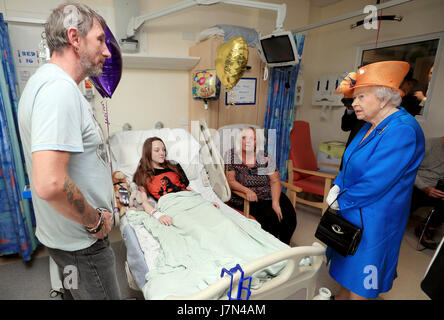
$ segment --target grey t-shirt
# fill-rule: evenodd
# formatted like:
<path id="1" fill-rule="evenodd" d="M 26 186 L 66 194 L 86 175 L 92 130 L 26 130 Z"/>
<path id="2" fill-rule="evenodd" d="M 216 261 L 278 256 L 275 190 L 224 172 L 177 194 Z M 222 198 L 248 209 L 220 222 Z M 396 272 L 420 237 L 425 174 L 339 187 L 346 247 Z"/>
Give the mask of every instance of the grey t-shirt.
<path id="1" fill-rule="evenodd" d="M 19 128 L 29 176 L 31 180 L 31 190 L 36 220 L 36 235 L 40 242 L 48 247 L 68 251 L 80 250 L 91 246 L 97 239 L 88 234 L 83 226 L 63 216 L 57 212 L 45 201 L 39 198 L 34 190 L 32 180 L 32 152 L 47 150 L 67 151 L 71 153 L 68 169 L 68 175 L 80 190 L 89 204 L 94 207 L 103 207 L 112 212 L 113 191 L 111 173 L 107 151 L 102 132 L 94 116 L 91 106 L 83 96 L 74 80 L 62 69 L 56 65 L 49 63 L 39 68 L 29 80 L 23 92 L 19 103 L 18 112 Z"/>
<path id="2" fill-rule="evenodd" d="M 425 145 L 425 154 L 423 159 L 418 169 L 417 175 L 415 181 L 415 186 L 420 189 L 423 189 L 427 187 L 435 187 L 439 179 L 444 178 L 444 148 L 441 137 L 433 137 L 427 139 Z"/>

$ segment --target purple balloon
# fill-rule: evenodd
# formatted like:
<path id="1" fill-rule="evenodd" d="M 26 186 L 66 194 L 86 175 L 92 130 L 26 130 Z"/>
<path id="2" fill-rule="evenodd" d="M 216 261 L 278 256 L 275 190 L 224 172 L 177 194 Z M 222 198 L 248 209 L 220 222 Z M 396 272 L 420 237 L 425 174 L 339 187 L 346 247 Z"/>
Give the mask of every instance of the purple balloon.
<path id="1" fill-rule="evenodd" d="M 103 71 L 102 75 L 98 77 L 90 76 L 90 79 L 94 85 L 97 90 L 103 98 L 110 98 L 117 87 L 120 81 L 122 72 L 122 57 L 119 45 L 113 35 L 108 26 L 104 26 L 105 34 L 105 42 L 112 56 L 106 60 L 103 66 Z"/>

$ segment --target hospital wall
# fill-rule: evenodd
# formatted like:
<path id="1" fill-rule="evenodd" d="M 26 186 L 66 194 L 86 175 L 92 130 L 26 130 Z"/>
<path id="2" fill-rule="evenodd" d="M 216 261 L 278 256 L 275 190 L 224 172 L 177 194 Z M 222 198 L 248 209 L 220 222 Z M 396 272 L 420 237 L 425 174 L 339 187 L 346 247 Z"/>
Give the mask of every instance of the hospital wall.
<path id="1" fill-rule="evenodd" d="M 110 132 L 120 131 L 124 123 L 130 123 L 135 130 L 153 128 L 157 121 L 162 121 L 166 127 L 188 127 L 189 72 L 185 71 L 146 69 L 141 68 L 135 69 L 124 68 L 121 81 L 111 99 L 104 101 L 97 92 L 93 104 L 97 118 L 104 129 L 103 101 L 107 105 L 110 123 Z M 209 6 L 197 6 L 145 23 L 141 30 L 147 45 L 141 49 L 151 56 L 188 56 L 189 48 L 195 44 L 201 31 L 216 24 L 231 24 L 258 29 L 264 34 L 270 33 L 275 28 L 276 12 L 223 4 Z M 41 19 L 46 20 L 51 10 L 66 1 L 60 0 L 42 0 L 35 2 L 24 0 L 5 0 L 0 2 L 0 11 L 6 12 L 6 16 Z M 306 25 L 308 21 L 309 0 L 299 0 L 287 2 L 287 16 L 284 25 L 287 30 Z M 90 6 L 101 14 L 106 20 L 111 30 L 115 33 L 116 18 L 117 14 L 114 9 L 114 0 L 76 0 Z M 148 13 L 179 2 L 179 0 L 140 0 L 140 14 Z M 183 34 L 194 35 L 194 40 L 183 40 Z M 269 0 L 265 2 L 283 3 L 281 0 Z"/>
<path id="2" fill-rule="evenodd" d="M 344 107 L 335 107 L 327 113 L 327 119 L 323 120 L 320 116 L 320 107 L 312 106 L 311 99 L 315 79 L 326 73 L 337 73 L 354 70 L 358 46 L 375 43 L 377 32 L 373 30 L 365 30 L 362 26 L 351 30 L 349 25 L 359 19 L 356 18 L 307 31 L 303 57 L 303 75 L 305 86 L 304 91 L 303 104 L 295 110 L 295 118 L 310 122 L 313 146 L 316 151 L 320 141 L 331 140 L 347 140 L 348 133 L 339 130 Z M 151 129 L 157 121 L 162 121 L 166 127 L 188 127 L 188 118 L 189 76 L 187 71 L 124 68 L 122 79 L 111 100 L 107 100 L 112 132 L 121 130 L 123 124 L 128 122 L 136 129 Z M 149 55 L 168 56 L 188 56 L 189 47 L 195 45 L 199 32 L 218 23 L 239 25 L 258 29 L 264 34 L 268 34 L 274 29 L 276 17 L 275 12 L 229 5 L 220 4 L 212 6 L 193 7 L 146 23 L 142 29 L 146 36 L 147 45 L 144 49 Z M 444 10 L 444 0 L 420 0 L 383 10 L 383 14 L 398 14 L 404 17 L 402 22 L 383 21 L 379 37 L 380 42 L 444 31 L 444 20 L 441 15 Z M 284 28 L 290 30 L 362 9 L 369 3 L 365 0 L 342 0 L 336 4 L 321 8 L 310 5 L 309 0 L 286 1 L 278 0 L 269 0 L 265 2 L 287 3 L 287 13 Z M 444 92 L 438 88 L 444 88 L 444 50 L 439 58 L 441 67 L 435 68 L 435 80 L 434 90 L 427 119 L 419 122 L 427 136 L 442 135 L 444 115 Z M 14 16 L 46 19 L 50 9 L 65 1 L 57 0 L 40 0 L 38 4 L 25 0 L 0 0 L 0 11 L 7 4 L 9 16 Z M 116 15 L 113 0 L 77 0 L 91 6 L 104 16 L 110 27 L 114 32 Z M 141 0 L 141 14 L 153 11 L 178 2 L 180 0 Z M 103 126 L 102 98 L 97 93 L 94 104 L 97 117 Z M 194 34 L 196 40 L 183 40 L 183 33 Z"/>
<path id="3" fill-rule="evenodd" d="M 350 29 L 351 24 L 366 17 L 362 16 L 308 31 L 303 56 L 305 93 L 303 99 L 303 105 L 296 110 L 295 118 L 309 122 L 311 127 L 312 144 L 316 153 L 320 142 L 334 140 L 347 141 L 348 133 L 341 131 L 341 118 L 344 112 L 344 107 L 333 107 L 332 111 L 327 111 L 327 119 L 323 120 L 320 116 L 321 107 L 313 106 L 311 102 L 311 97 L 314 87 L 315 81 L 319 76 L 330 73 L 341 73 L 345 71 L 354 71 L 358 46 L 374 44 L 377 36 L 377 30 L 366 30 L 362 26 L 354 29 Z M 402 22 L 382 21 L 379 37 L 380 42 L 412 37 L 432 33 L 444 31 L 444 20 L 442 16 L 444 9 L 444 0 L 421 0 L 382 10 L 384 15 L 394 14 L 403 16 Z M 439 70 L 435 69 L 435 80 L 433 94 L 427 119 L 419 122 L 426 136 L 437 136 L 444 135 L 444 82 L 444 49 L 439 57 Z M 311 7 L 309 22 L 311 24 L 324 21 L 328 19 L 363 9 L 370 2 L 366 0 L 344 0 L 336 4 L 323 8 Z"/>
<path id="4" fill-rule="evenodd" d="M 110 131 L 119 131 L 124 123 L 129 122 L 135 130 L 146 129 L 152 129 L 157 121 L 161 121 L 166 127 L 177 127 L 188 128 L 189 71 L 145 69 L 130 69 L 124 68 L 121 82 L 112 98 L 108 103 L 111 126 Z M 182 39 L 183 32 L 195 35 L 196 39 L 200 31 L 217 23 L 235 23 L 242 20 L 244 26 L 256 24 L 256 14 L 250 10 L 242 10 L 236 11 L 230 8 L 216 11 L 214 7 L 194 7 L 145 23 L 140 32 L 145 36 L 147 46 L 141 49 L 151 56 L 188 56 L 188 50 L 196 41 Z M 158 1 L 140 1 L 141 13 L 152 12 L 178 2 L 176 0 Z M 96 99 L 96 105 L 99 119 L 101 118 L 100 103 L 101 99 Z M 218 11 L 225 13 L 222 19 L 217 16 Z"/>
<path id="5" fill-rule="evenodd" d="M 124 123 L 130 123 L 134 130 L 147 129 L 152 129 L 157 121 L 161 121 L 167 127 L 177 127 L 188 128 L 189 114 L 188 106 L 189 94 L 189 71 L 144 69 L 130 69 L 124 68 L 121 81 L 111 100 L 107 101 L 110 120 L 110 132 L 119 131 Z M 142 49 L 152 56 L 188 56 L 189 48 L 195 44 L 201 31 L 216 24 L 232 24 L 261 30 L 263 34 L 271 33 L 274 29 L 276 18 L 276 12 L 223 4 L 194 7 L 145 23 L 141 31 L 145 34 L 147 46 Z M 284 25 L 287 30 L 308 24 L 308 0 L 300 0 L 287 4 L 287 18 Z M 162 1 L 142 0 L 140 8 L 143 13 L 152 12 L 178 2 L 178 0 L 166 0 Z M 105 127 L 102 109 L 102 99 L 98 95 L 95 100 L 96 115 L 101 125 Z M 113 11 L 113 1 L 100 1 L 86 0 L 82 2 L 98 8 L 107 5 Z M 195 40 L 183 40 L 183 33 L 195 34 Z M 282 1 L 266 1 L 269 2 L 282 3 Z"/>

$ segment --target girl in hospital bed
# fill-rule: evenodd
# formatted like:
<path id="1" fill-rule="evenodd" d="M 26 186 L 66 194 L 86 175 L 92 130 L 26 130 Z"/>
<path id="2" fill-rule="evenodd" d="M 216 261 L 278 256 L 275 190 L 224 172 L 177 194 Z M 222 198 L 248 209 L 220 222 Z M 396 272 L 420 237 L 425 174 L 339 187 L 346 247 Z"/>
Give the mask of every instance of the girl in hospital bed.
<path id="1" fill-rule="evenodd" d="M 164 225 L 170 226 L 174 223 L 171 218 L 163 213 L 158 211 L 149 204 L 146 190 L 154 199 L 158 200 L 162 196 L 172 192 L 187 191 L 193 191 L 189 186 L 189 181 L 179 163 L 175 164 L 166 159 L 166 148 L 162 140 L 157 137 L 151 137 L 146 140 L 143 146 L 142 157 L 139 163 L 133 179 L 135 183 L 139 186 L 139 190 L 142 194 L 144 210 L 152 216 L 159 220 Z M 217 209 L 219 206 L 215 201 L 213 204 Z"/>
<path id="2" fill-rule="evenodd" d="M 221 208 L 215 203 L 208 202 L 201 194 L 190 189 L 188 180 L 181 167 L 167 160 L 165 146 L 161 139 L 154 137 L 146 140 L 143 147 L 143 153 L 134 176 L 134 182 L 139 186 L 143 186 L 144 211 L 132 211 L 126 215 L 130 224 L 143 226 L 158 242 L 162 249 L 156 258 L 155 267 L 150 269 L 146 276 L 147 282 L 143 288 L 144 296 L 148 299 L 163 299 L 167 296 L 186 296 L 197 293 L 220 278 L 221 270 L 233 268 L 238 264 L 242 265 L 267 255 L 290 247 L 264 231 L 257 222 L 246 218 L 226 208 Z M 277 275 L 285 265 L 285 260 L 255 272 L 252 277 L 252 288 L 258 288 L 265 281 Z M 149 204 L 146 191 L 154 198 L 158 200 L 154 208 Z"/>

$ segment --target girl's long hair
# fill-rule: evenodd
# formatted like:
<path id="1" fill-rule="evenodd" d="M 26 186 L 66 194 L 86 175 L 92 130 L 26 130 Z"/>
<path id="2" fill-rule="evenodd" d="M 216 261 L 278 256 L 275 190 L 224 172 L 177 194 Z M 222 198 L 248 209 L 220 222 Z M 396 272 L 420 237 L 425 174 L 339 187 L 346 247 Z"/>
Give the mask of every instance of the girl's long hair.
<path id="1" fill-rule="evenodd" d="M 133 181 L 139 186 L 146 188 L 146 183 L 147 179 L 152 179 L 155 174 L 153 165 L 152 164 L 152 145 L 154 141 L 161 141 L 164 146 L 165 146 L 164 142 L 158 137 L 152 137 L 147 139 L 144 143 L 142 151 L 142 156 L 140 160 L 136 171 L 133 177 Z M 176 165 L 165 159 L 164 163 L 159 165 L 164 168 L 168 168 L 180 175 L 181 180 L 184 180 L 183 173 L 179 172 Z"/>

